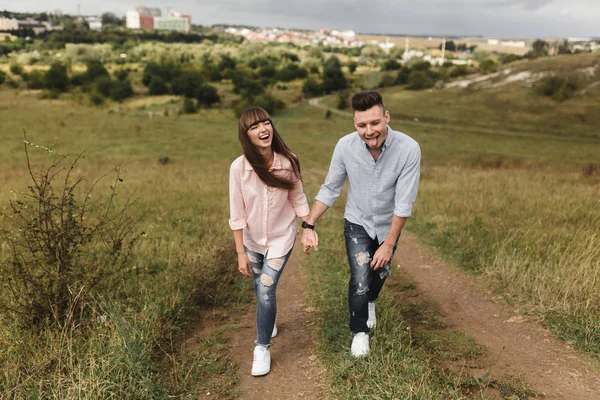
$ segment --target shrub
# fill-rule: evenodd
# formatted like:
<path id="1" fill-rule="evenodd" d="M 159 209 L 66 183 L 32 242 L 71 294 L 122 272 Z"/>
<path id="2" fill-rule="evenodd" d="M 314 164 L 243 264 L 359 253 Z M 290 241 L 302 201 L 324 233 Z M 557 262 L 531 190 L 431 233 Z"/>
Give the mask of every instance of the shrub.
<path id="1" fill-rule="evenodd" d="M 194 100 L 189 98 L 185 97 L 183 101 L 182 113 L 187 114 L 192 114 L 196 113 L 197 110 L 196 105 Z"/>
<path id="2" fill-rule="evenodd" d="M 387 60 L 383 65 L 382 64 L 381 71 L 385 71 L 400 70 L 402 67 L 403 66 L 394 59 L 389 59 L 391 60 Z"/>
<path id="3" fill-rule="evenodd" d="M 497 69 L 497 63 L 492 59 L 488 58 L 480 62 L 479 68 L 483 71 L 481 72 L 488 73 L 495 72 Z"/>
<path id="4" fill-rule="evenodd" d="M 44 88 L 44 74 L 43 72 L 38 70 L 34 70 L 28 74 L 24 77 L 27 82 L 27 88 L 30 89 L 40 89 Z"/>
<path id="5" fill-rule="evenodd" d="M 63 92 L 67 91 L 69 83 L 69 79 L 67 73 L 67 67 L 59 63 L 54 63 L 48 71 L 44 76 L 44 87 L 50 90 L 55 90 Z"/>
<path id="6" fill-rule="evenodd" d="M 220 101 L 220 97 L 216 88 L 210 85 L 202 85 L 198 90 L 196 94 L 196 98 L 199 106 L 211 107 L 212 105 L 217 103 Z"/>
<path id="7" fill-rule="evenodd" d="M 117 80 L 122 81 L 126 80 L 128 78 L 129 74 L 130 73 L 126 70 L 124 69 L 119 69 L 114 72 L 114 76 Z"/>
<path id="8" fill-rule="evenodd" d="M 341 65 L 338 59 L 334 55 L 326 61 L 323 73 L 323 77 L 322 88 L 325 93 L 330 93 L 334 91 L 346 89 L 348 86 L 348 82 L 343 73 L 341 69 Z"/>
<path id="9" fill-rule="evenodd" d="M 358 63 L 355 61 L 351 61 L 347 63 L 348 71 L 349 69 L 350 74 L 353 74 L 356 70 L 358 66 Z"/>
<path id="10" fill-rule="evenodd" d="M 406 88 L 410 90 L 420 90 L 433 87 L 435 82 L 429 74 L 424 70 L 415 70 L 410 73 Z"/>
<path id="11" fill-rule="evenodd" d="M 454 67 L 453 67 L 449 75 L 451 77 L 457 77 L 467 75 L 469 72 L 469 68 L 465 65 L 458 65 Z"/>
<path id="12" fill-rule="evenodd" d="M 86 63 L 87 69 L 85 73 L 86 80 L 90 82 L 94 82 L 96 80 L 101 77 L 109 76 L 108 72 L 100 60 L 91 60 Z"/>
<path id="13" fill-rule="evenodd" d="M 157 77 L 161 78 L 164 82 L 170 82 L 174 77 L 178 76 L 181 72 L 180 66 L 173 64 L 168 63 L 166 64 L 159 64 L 155 62 L 150 62 L 145 65 L 142 80 L 142 82 L 144 85 L 149 87 L 153 78 Z"/>
<path id="14" fill-rule="evenodd" d="M 6 78 L 6 74 L 2 71 L 0 69 L 0 85 L 3 84 Z"/>
<path id="15" fill-rule="evenodd" d="M 557 101 L 563 101 L 574 96 L 579 87 L 579 79 L 573 75 L 566 77 L 554 76 L 541 79 L 534 89 L 540 94 L 551 98 Z"/>
<path id="16" fill-rule="evenodd" d="M 15 62 L 10 65 L 10 72 L 15 75 L 22 75 L 23 71 L 23 69 L 22 65 L 16 62 Z"/>
<path id="17" fill-rule="evenodd" d="M 348 108 L 349 104 L 348 97 L 346 93 L 342 92 L 340 92 L 338 96 L 338 98 L 337 109 L 342 110 Z"/>
<path id="18" fill-rule="evenodd" d="M 95 82 L 96 91 L 106 97 L 109 97 L 110 95 L 111 90 L 112 86 L 112 81 L 110 77 L 106 76 L 99 79 Z"/>
<path id="19" fill-rule="evenodd" d="M 17 199 L 10 201 L 11 225 L 2 232 L 3 240 L 9 245 L 10 257 L 8 262 L 0 265 L 3 295 L 0 299 L 0 310 L 21 316 L 23 321 L 34 324 L 50 320 L 62 325 L 71 322 L 83 313 L 73 311 L 84 310 L 85 301 L 95 288 L 113 276 L 127 271 L 126 265 L 136 238 L 133 234 L 136 221 L 128 215 L 132 202 L 128 201 L 119 210 L 114 203 L 118 185 L 122 182 L 118 166 L 114 171 L 114 180 L 106 197 L 94 195 L 94 201 L 90 200 L 92 192 L 102 179 L 98 180 L 79 198 L 84 176 L 77 176 L 78 164 L 81 154 L 72 161 L 46 148 L 56 159 L 49 167 L 35 168 L 29 162 L 29 148 L 31 144 L 25 140 L 25 153 L 31 180 L 28 192 L 18 195 Z"/>
<path id="20" fill-rule="evenodd" d="M 204 84 L 204 78 L 201 72 L 193 70 L 184 71 L 177 77 L 173 79 L 172 86 L 172 92 L 178 95 L 182 95 L 189 98 L 193 98 L 197 95 L 198 91 Z"/>
<path id="21" fill-rule="evenodd" d="M 169 92 L 169 88 L 165 80 L 159 76 L 153 76 L 148 87 L 149 89 L 149 93 L 152 95 L 161 95 L 168 94 Z"/>
<path id="22" fill-rule="evenodd" d="M 131 84 L 129 80 L 122 81 L 116 80 L 111 80 L 111 86 L 109 94 L 110 98 L 114 101 L 121 101 L 133 95 L 133 90 Z"/>
<path id="23" fill-rule="evenodd" d="M 402 69 L 397 74 L 395 83 L 398 85 L 402 85 L 408 83 L 409 78 L 411 73 L 411 69 L 407 67 L 402 67 Z"/>
<path id="24" fill-rule="evenodd" d="M 301 67 L 294 63 L 291 63 L 286 65 L 278 72 L 277 76 L 280 81 L 287 82 L 291 81 L 295 79 L 302 79 L 308 77 L 308 72 L 305 68 Z"/>
<path id="25" fill-rule="evenodd" d="M 312 78 L 308 78 L 303 85 L 302 90 L 302 92 L 306 95 L 314 97 L 319 96 L 323 94 L 323 89 L 320 83 L 316 81 L 316 80 Z"/>
<path id="26" fill-rule="evenodd" d="M 384 74 L 386 75 L 383 75 L 379 84 L 379 86 L 380 88 L 393 86 L 395 85 L 397 80 L 397 75 L 395 78 L 394 76 L 389 74 Z"/>
<path id="27" fill-rule="evenodd" d="M 89 95 L 89 100 L 91 105 L 98 106 L 104 104 L 105 100 L 104 96 L 103 95 L 96 91 L 91 91 Z"/>

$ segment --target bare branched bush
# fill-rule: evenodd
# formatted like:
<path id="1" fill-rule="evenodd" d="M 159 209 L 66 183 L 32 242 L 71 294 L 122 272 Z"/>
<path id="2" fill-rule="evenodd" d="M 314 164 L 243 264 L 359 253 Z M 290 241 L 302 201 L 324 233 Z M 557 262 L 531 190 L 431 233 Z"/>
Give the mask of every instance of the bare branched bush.
<path id="1" fill-rule="evenodd" d="M 132 248 L 140 235 L 134 232 L 137 219 L 132 217 L 130 211 L 135 201 L 130 197 L 120 206 L 116 205 L 117 188 L 123 180 L 118 167 L 94 181 L 85 192 L 82 188 L 85 177 L 78 173 L 77 166 L 84 153 L 79 154 L 72 160 L 47 148 L 29 143 L 25 135 L 24 146 L 28 170 L 31 181 L 25 193 L 15 193 L 16 199 L 10 201 L 10 209 L 5 218 L 8 222 L 0 233 L 2 241 L 10 247 L 10 257 L 0 265 L 0 283 L 2 290 L 0 297 L 0 311 L 20 316 L 23 322 L 31 324 L 47 321 L 60 323 L 73 322 L 73 309 L 84 311 L 85 300 L 98 285 L 129 270 L 126 266 L 131 254 Z M 37 169 L 32 164 L 29 151 L 32 146 L 47 152 L 52 159 L 51 164 Z M 93 190 L 110 175 L 112 182 L 109 193 L 105 196 L 92 197 Z"/>

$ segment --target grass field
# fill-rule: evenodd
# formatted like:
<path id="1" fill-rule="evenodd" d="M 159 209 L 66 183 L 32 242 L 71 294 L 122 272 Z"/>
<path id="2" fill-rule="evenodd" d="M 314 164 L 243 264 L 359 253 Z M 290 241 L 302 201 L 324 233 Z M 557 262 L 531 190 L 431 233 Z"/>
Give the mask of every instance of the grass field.
<path id="1" fill-rule="evenodd" d="M 216 337 L 205 341 L 191 353 L 181 353 L 176 337 L 186 324 L 211 307 L 232 305 L 247 300 L 250 288 L 235 270 L 233 243 L 227 224 L 228 214 L 227 188 L 229 163 L 240 154 L 234 115 L 229 109 L 208 110 L 192 116 L 152 117 L 136 108 L 96 109 L 68 100 L 40 100 L 37 95 L 1 88 L 0 93 L 0 202 L 0 225 L 7 225 L 8 202 L 29 185 L 23 150 L 22 128 L 31 142 L 54 147 L 65 155 L 86 152 L 77 172 L 93 179 L 121 164 L 123 176 L 119 200 L 131 194 L 140 199 L 136 211 L 142 218 L 137 229 L 146 233 L 135 250 L 132 266 L 139 272 L 130 279 L 94 294 L 87 299 L 92 317 L 86 325 L 64 330 L 23 331 L 11 318 L 0 319 L 0 398 L 156 398 L 193 396 L 207 391 L 224 398 L 234 397 L 237 378 L 223 340 Z M 423 160 L 420 193 L 408 226 L 452 264 L 473 274 L 522 312 L 540 319 L 558 335 L 591 355 L 600 355 L 600 260 L 598 234 L 600 230 L 600 122 L 596 110 L 600 94 L 599 87 L 560 104 L 537 96 L 530 88 L 515 85 L 477 91 L 452 89 L 416 93 L 393 87 L 383 93 L 392 117 L 391 126 L 413 136 L 422 146 Z M 464 394 L 454 377 L 444 375 L 427 354 L 415 353 L 399 306 L 386 299 L 386 321 L 381 330 L 381 352 L 372 356 L 373 365 L 356 364 L 339 350 L 346 340 L 344 291 L 346 268 L 342 247 L 342 201 L 320 222 L 323 251 L 302 262 L 312 271 L 328 265 L 326 280 L 310 273 L 315 305 L 320 308 L 317 339 L 331 398 L 378 398 L 366 389 L 377 379 L 381 398 L 462 398 Z M 303 103 L 274 117 L 278 129 L 301 159 L 307 195 L 313 199 L 326 172 L 333 147 L 340 137 L 353 130 L 351 119 L 335 115 L 326 120 L 324 111 Z M 34 164 L 39 166 L 49 155 L 45 151 L 32 149 Z M 587 58 L 570 57 L 573 69 L 591 62 Z M 100 197 L 108 190 L 109 181 L 95 189 Z M 4 244 L 0 249 L 3 261 L 10 255 Z M 337 99 L 334 95 L 324 102 L 335 106 Z"/>

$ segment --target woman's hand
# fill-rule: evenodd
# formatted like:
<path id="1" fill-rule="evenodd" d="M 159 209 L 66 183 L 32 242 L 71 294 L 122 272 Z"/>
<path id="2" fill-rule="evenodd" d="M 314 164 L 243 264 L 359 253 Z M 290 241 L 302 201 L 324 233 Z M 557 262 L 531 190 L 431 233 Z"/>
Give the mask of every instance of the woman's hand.
<path id="1" fill-rule="evenodd" d="M 318 236 L 315 230 L 313 229 L 304 229 L 302 235 L 302 241 L 304 253 L 309 256 L 309 249 L 312 247 L 316 251 L 318 251 Z"/>
<path id="2" fill-rule="evenodd" d="M 250 262 L 246 253 L 242 253 L 238 253 L 238 270 L 244 275 L 250 277 L 252 276 L 251 267 L 251 266 Z"/>

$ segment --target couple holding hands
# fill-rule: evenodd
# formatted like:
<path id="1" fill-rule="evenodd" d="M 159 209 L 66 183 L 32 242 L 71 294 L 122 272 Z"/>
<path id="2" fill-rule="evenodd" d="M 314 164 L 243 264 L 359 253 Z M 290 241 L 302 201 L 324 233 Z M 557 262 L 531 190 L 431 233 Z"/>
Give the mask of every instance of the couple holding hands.
<path id="1" fill-rule="evenodd" d="M 411 212 L 417 193 L 420 170 L 420 148 L 416 141 L 403 133 L 389 128 L 390 115 L 384 106 L 381 94 L 373 91 L 356 93 L 352 98 L 353 120 L 356 131 L 341 138 L 335 146 L 327 176 L 310 209 L 303 190 L 298 157 L 285 144 L 266 111 L 256 107 L 245 110 L 238 122 L 238 135 L 244 153 L 230 165 L 230 227 L 233 232 L 238 259 L 238 268 L 242 274 L 253 278 L 257 304 L 256 328 L 257 336 L 251 373 L 255 376 L 266 375 L 270 370 L 270 352 L 271 338 L 277 336 L 276 317 L 276 290 L 279 279 L 292 252 L 297 232 L 297 218 L 302 219 L 302 244 L 306 255 L 311 247 L 318 251 L 318 237 L 315 227 L 318 220 L 337 199 L 347 177 L 349 185 L 344 217 L 344 232 L 350 275 L 348 292 L 349 324 L 352 335 L 351 354 L 357 358 L 369 353 L 369 331 L 376 326 L 375 303 L 386 279 L 390 274 L 390 264 L 402 230 Z"/>

